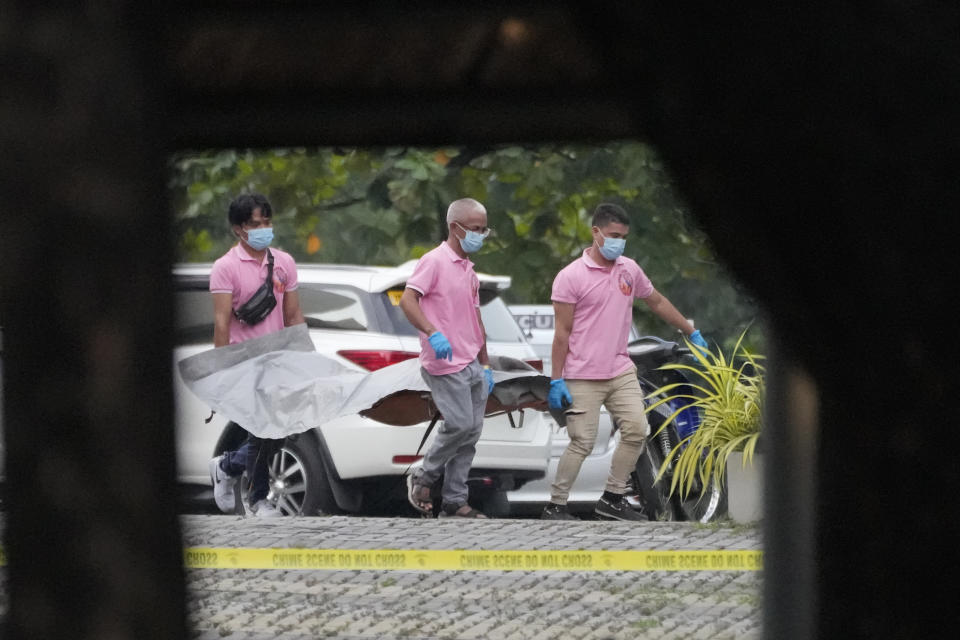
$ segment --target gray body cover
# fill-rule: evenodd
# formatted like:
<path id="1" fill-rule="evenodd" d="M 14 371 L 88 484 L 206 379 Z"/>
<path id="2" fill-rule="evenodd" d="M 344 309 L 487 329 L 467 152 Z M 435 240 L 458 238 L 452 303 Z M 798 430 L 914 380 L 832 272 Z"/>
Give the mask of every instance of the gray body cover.
<path id="1" fill-rule="evenodd" d="M 427 386 L 422 378 L 418 359 L 412 359 L 371 372 L 357 372 L 316 351 L 305 323 L 241 343 L 209 350 L 181 360 L 178 364 L 181 377 L 188 388 L 215 411 L 259 437 L 279 438 L 306 431 L 341 416 L 359 414 L 389 424 L 400 426 L 416 424 L 432 419 L 436 412 Z M 550 380 L 524 362 L 511 358 L 490 356 L 496 386 L 487 404 L 487 415 L 523 408 L 544 409 Z"/>

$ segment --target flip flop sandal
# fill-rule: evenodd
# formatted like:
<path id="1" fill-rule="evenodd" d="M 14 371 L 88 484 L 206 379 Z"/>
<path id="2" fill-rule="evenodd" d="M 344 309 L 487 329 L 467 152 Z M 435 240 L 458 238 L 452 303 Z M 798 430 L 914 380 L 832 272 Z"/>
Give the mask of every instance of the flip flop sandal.
<path id="1" fill-rule="evenodd" d="M 489 519 L 486 515 L 467 504 L 460 506 L 457 510 L 452 513 L 450 513 L 442 509 L 439 515 L 440 518 L 458 518 L 481 519 Z"/>
<path id="2" fill-rule="evenodd" d="M 406 479 L 408 490 L 408 501 L 419 513 L 433 515 L 433 507 L 432 500 L 430 496 L 431 491 L 429 486 L 417 483 L 412 475 L 408 475 Z"/>

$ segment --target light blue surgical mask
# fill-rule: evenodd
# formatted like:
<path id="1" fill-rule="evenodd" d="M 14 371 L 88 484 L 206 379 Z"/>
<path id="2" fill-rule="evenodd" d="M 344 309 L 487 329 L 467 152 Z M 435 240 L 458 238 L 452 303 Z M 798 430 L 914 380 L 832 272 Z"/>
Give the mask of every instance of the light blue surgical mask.
<path id="1" fill-rule="evenodd" d="M 271 243 L 274 236 L 272 227 L 260 227 L 262 228 L 251 229 L 247 231 L 247 242 L 251 248 L 259 251 L 268 247 Z"/>
<path id="2" fill-rule="evenodd" d="M 462 248 L 465 253 L 473 253 L 477 251 L 482 247 L 484 239 L 486 238 L 489 233 L 489 229 L 482 233 L 469 230 L 465 228 L 457 222 L 453 222 L 464 231 L 466 235 L 463 239 L 458 239 Z"/>
<path id="3" fill-rule="evenodd" d="M 625 246 L 625 238 L 612 238 L 604 236 L 600 234 L 604 241 L 602 245 L 598 245 L 601 254 L 607 261 L 614 261 L 623 254 Z"/>

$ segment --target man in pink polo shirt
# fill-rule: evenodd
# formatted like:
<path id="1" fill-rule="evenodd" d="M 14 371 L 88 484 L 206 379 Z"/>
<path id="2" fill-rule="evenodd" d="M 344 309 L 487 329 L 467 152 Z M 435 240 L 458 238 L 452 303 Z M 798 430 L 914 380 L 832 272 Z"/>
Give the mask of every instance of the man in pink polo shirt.
<path id="1" fill-rule="evenodd" d="M 240 242 L 213 264 L 210 275 L 210 286 L 214 307 L 214 347 L 220 347 L 262 336 L 305 321 L 300 309 L 296 265 L 292 257 L 284 251 L 268 248 L 273 238 L 272 209 L 266 197 L 259 194 L 244 194 L 236 198 L 229 206 L 228 217 L 233 233 Z M 267 499 L 269 491 L 268 461 L 282 445 L 283 439 L 262 439 L 249 434 L 240 449 L 227 452 L 210 460 L 210 470 L 216 504 L 224 513 L 235 510 L 234 485 L 245 469 L 251 481 L 248 497 L 249 509 L 258 517 L 276 517 L 282 515 Z M 271 308 L 269 301 L 254 318 L 243 314 L 243 307 L 269 280 L 276 305 Z"/>
<path id="2" fill-rule="evenodd" d="M 484 514 L 470 507 L 466 482 L 482 427 L 487 398 L 494 385 L 486 351 L 485 332 L 479 310 L 479 281 L 467 256 L 481 248 L 484 239 L 488 234 L 486 209 L 478 201 L 466 198 L 449 204 L 447 215 L 448 239 L 420 259 L 400 300 L 400 306 L 413 326 L 420 331 L 421 351 L 420 355 L 421 373 L 443 418 L 434 440 L 425 454 L 420 468 L 407 478 L 409 502 L 419 511 L 428 515 L 433 513 L 431 487 L 443 476 L 440 517 L 486 518 Z"/>
<path id="3" fill-rule="evenodd" d="M 567 511 L 567 498 L 584 459 L 593 448 L 597 434 L 600 408 L 604 405 L 620 427 L 621 439 L 614 453 L 605 490 L 595 508 L 595 513 L 608 518 L 623 520 L 647 520 L 644 516 L 632 509 L 624 497 L 628 479 L 642 451 L 649 428 L 644 411 L 643 394 L 627 349 L 634 299 L 641 298 L 658 317 L 688 336 L 694 345 L 706 347 L 706 342 L 679 311 L 656 289 L 636 262 L 622 256 L 630 219 L 620 206 L 602 203 L 595 209 L 592 220 L 593 244 L 576 260 L 560 271 L 553 283 L 552 296 L 555 312 L 555 330 L 552 351 L 552 376 L 548 401 L 550 409 L 564 409 L 570 442 L 560 459 L 551 492 L 551 501 L 540 516 L 544 519 L 577 519 Z"/>

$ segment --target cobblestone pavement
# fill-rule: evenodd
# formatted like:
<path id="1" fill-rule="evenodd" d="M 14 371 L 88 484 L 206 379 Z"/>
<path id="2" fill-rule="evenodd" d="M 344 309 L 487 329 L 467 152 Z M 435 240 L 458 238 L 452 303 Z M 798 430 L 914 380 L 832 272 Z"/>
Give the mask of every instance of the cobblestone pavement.
<path id="1" fill-rule="evenodd" d="M 760 638 L 762 572 L 754 571 L 541 571 L 293 570 L 188 569 L 189 613 L 194 638 L 247 640 L 325 638 L 523 639 L 527 640 L 653 638 L 731 639 Z M 761 550 L 760 531 L 754 527 L 695 523 L 547 522 L 536 520 L 504 520 L 472 521 L 338 517 L 261 520 L 231 516 L 181 516 L 185 546 L 340 549 L 626 550 Z"/>

